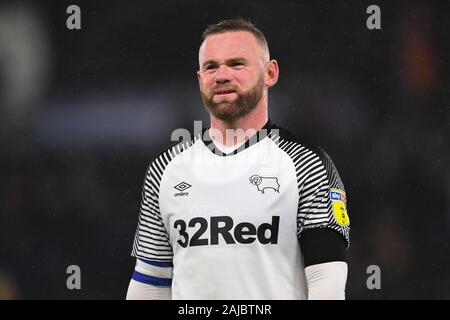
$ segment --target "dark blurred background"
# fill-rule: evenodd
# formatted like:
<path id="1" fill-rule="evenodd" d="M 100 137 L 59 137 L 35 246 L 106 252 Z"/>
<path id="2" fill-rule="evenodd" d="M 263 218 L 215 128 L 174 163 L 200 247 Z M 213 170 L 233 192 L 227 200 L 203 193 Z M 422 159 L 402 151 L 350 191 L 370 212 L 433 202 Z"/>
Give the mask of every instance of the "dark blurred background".
<path id="1" fill-rule="evenodd" d="M 347 293 L 348 299 L 450 299 L 450 185 L 449 160 L 450 112 L 449 59 L 450 1 L 278 1 L 64 1 L 2 1 L 0 7 L 0 299 L 124 299 L 134 264 L 130 254 L 137 221 L 142 182 L 148 164 L 170 141 L 171 131 L 181 127 L 193 130 L 193 120 L 210 121 L 199 96 L 196 74 L 201 33 L 208 24 L 239 16 L 251 19 L 266 35 L 272 55 L 280 64 L 280 81 L 270 92 L 269 110 L 272 120 L 307 141 L 322 146 L 332 157 L 346 186 L 352 228 Z M 68 30 L 66 9 L 71 3 L 81 7 L 81 30 Z M 368 30 L 366 7 L 376 3 L 381 9 L 381 30 Z M 369 290 L 366 285 L 368 265 L 378 265 L 381 269 L 381 290 Z M 82 290 L 67 290 L 68 265 L 80 265 Z"/>

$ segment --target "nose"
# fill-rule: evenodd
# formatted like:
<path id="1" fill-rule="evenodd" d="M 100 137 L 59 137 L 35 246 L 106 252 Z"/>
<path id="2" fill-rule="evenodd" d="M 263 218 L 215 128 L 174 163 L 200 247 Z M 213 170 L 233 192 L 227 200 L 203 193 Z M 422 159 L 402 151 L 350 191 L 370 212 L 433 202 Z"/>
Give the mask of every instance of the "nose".
<path id="1" fill-rule="evenodd" d="M 215 74 L 215 82 L 218 83 L 226 83 L 231 81 L 231 76 L 228 67 L 224 65 L 220 65 L 217 70 Z"/>

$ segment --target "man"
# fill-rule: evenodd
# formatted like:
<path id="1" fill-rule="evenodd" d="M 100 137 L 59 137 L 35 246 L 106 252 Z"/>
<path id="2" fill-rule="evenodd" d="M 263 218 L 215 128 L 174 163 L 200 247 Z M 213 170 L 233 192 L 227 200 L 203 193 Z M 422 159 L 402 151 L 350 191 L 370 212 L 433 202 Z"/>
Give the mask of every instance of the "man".
<path id="1" fill-rule="evenodd" d="M 347 274 L 345 251 L 349 243 L 349 223 L 344 186 L 331 160 L 322 149 L 306 145 L 285 130 L 273 124 L 268 117 L 268 89 L 277 83 L 279 72 L 276 60 L 271 60 L 265 36 L 252 24 L 241 19 L 223 21 L 209 27 L 204 33 L 199 52 L 199 70 L 197 74 L 202 97 L 211 119 L 211 126 L 188 143 L 180 144 L 160 154 L 150 165 L 144 182 L 139 222 L 132 253 L 137 258 L 136 267 L 126 295 L 129 299 L 344 299 Z"/>

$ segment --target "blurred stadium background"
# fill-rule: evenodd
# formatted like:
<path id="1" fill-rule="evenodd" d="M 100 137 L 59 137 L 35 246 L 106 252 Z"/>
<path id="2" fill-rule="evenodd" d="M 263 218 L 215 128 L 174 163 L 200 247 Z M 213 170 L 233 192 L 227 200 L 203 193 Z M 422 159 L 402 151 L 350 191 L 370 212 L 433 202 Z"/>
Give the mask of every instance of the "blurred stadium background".
<path id="1" fill-rule="evenodd" d="M 450 5 L 448 1 L 307 1 L 168 1 L 1 1 L 0 5 L 0 133 L 1 149 L 0 212 L 0 299 L 124 299 L 133 267 L 130 252 L 137 221 L 142 181 L 149 161 L 170 142 L 170 133 L 176 128 L 193 129 L 193 120 L 209 120 L 199 96 L 196 77 L 198 48 L 201 33 L 206 25 L 237 16 L 249 18 L 261 28 L 268 40 L 272 56 L 280 62 L 281 80 L 270 92 L 270 115 L 274 122 L 286 127 L 302 138 L 323 147 L 332 157 L 346 186 L 352 227 L 347 299 L 450 299 L 450 184 L 449 161 L 450 111 L 449 59 Z M 380 5 L 382 14 L 382 31 L 369 31 L 366 27 L 366 8 L 371 4 Z M 81 7 L 81 31 L 69 31 L 66 27 L 66 7 L 75 3 Z M 82 290 L 66 289 L 66 267 L 79 264 L 82 274 Z M 367 290 L 367 267 L 374 264 L 381 267 L 381 290 Z"/>

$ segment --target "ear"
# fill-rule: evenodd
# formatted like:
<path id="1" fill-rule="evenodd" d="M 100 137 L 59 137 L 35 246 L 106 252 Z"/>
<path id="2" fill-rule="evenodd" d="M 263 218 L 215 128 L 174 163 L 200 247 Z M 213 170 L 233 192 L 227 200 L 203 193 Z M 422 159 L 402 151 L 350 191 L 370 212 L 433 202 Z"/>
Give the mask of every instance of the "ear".
<path id="1" fill-rule="evenodd" d="M 201 86 L 201 74 L 199 69 L 197 72 L 197 77 L 199 85 Z"/>
<path id="2" fill-rule="evenodd" d="M 276 84 L 278 80 L 279 74 L 278 62 L 274 59 L 273 59 L 266 63 L 265 70 L 265 84 L 267 87 L 271 87 L 275 85 Z"/>

